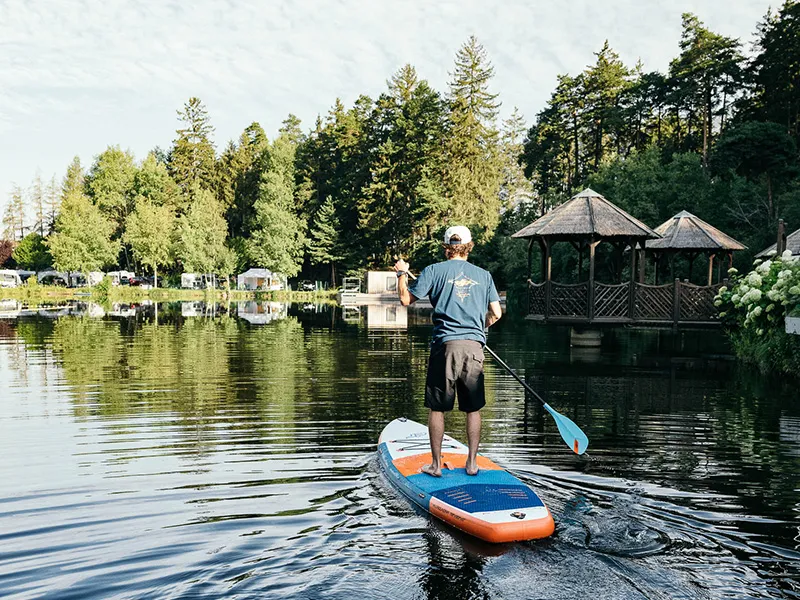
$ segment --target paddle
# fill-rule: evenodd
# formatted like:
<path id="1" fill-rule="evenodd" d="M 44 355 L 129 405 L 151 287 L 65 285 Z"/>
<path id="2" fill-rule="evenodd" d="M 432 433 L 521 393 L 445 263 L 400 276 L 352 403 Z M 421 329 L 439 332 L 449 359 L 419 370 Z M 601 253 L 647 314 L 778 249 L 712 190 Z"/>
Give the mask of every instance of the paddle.
<path id="1" fill-rule="evenodd" d="M 504 368 L 529 392 L 542 403 L 546 411 L 552 416 L 565 443 L 577 454 L 584 454 L 588 446 L 588 437 L 572 420 L 556 411 L 532 388 L 520 377 L 487 345 L 485 348 L 494 359 Z M 408 272 L 408 276 L 413 279 L 417 279 L 412 273 Z"/>

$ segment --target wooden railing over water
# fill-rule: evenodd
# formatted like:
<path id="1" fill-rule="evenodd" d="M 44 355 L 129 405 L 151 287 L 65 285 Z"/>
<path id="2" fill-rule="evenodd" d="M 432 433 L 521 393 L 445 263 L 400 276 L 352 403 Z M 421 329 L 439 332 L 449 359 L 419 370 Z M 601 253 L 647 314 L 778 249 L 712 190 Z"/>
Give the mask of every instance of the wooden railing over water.
<path id="1" fill-rule="evenodd" d="M 710 286 L 699 286 L 676 279 L 673 283 L 662 285 L 651 285 L 634 282 L 615 284 L 594 283 L 593 287 L 587 282 L 576 284 L 563 284 L 551 281 L 536 284 L 529 280 L 528 319 L 566 323 L 635 324 L 666 326 L 685 324 L 718 324 L 718 312 L 714 304 L 714 299 L 723 283 Z"/>

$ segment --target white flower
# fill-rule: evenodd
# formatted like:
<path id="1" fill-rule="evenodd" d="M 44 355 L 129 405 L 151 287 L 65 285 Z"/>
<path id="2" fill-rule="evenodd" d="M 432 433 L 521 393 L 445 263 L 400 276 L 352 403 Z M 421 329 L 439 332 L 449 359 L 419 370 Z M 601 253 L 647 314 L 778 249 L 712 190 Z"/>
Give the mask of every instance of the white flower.
<path id="1" fill-rule="evenodd" d="M 781 270 L 778 274 L 778 279 L 785 279 L 791 276 L 793 272 L 789 269 L 783 269 L 785 270 Z"/>
<path id="2" fill-rule="evenodd" d="M 722 301 L 721 299 L 717 299 L 714 301 L 714 305 L 717 307 L 721 306 L 722 305 Z"/>
<path id="3" fill-rule="evenodd" d="M 775 308 L 775 304 L 769 304 L 766 308 L 766 312 L 770 312 Z"/>
<path id="4" fill-rule="evenodd" d="M 788 260 L 792 258 L 792 252 L 790 249 L 786 249 L 781 255 L 782 260 Z"/>
<path id="5" fill-rule="evenodd" d="M 756 306 L 753 310 L 753 312 L 754 316 L 758 317 L 759 316 L 762 314 L 763 310 L 761 306 Z"/>
<path id="6" fill-rule="evenodd" d="M 760 259 L 756 259 L 753 263 L 754 266 L 757 266 L 762 263 L 762 259 L 758 258 Z"/>
<path id="7" fill-rule="evenodd" d="M 796 285 L 789 288 L 788 292 L 793 295 L 800 295 L 800 286 Z"/>
<path id="8" fill-rule="evenodd" d="M 749 284 L 754 287 L 758 287 L 762 285 L 762 279 L 759 274 L 755 272 L 751 272 L 747 279 Z"/>
<path id="9" fill-rule="evenodd" d="M 757 330 L 757 334 L 760 336 L 762 336 L 764 333 L 764 329 L 760 328 Z"/>
<path id="10" fill-rule="evenodd" d="M 719 313 L 719 317 L 721 318 L 726 316 L 726 312 L 724 311 L 723 311 Z"/>
<path id="11" fill-rule="evenodd" d="M 728 269 L 728 274 L 730 275 L 734 275 L 738 273 L 738 271 L 737 269 L 733 267 Z"/>
<path id="12" fill-rule="evenodd" d="M 741 298 L 739 294 L 734 294 L 731 299 L 731 300 L 734 304 L 738 304 L 740 302 Z"/>
<path id="13" fill-rule="evenodd" d="M 768 273 L 772 265 L 772 263 L 769 259 L 758 266 L 756 269 L 757 272 L 764 274 Z"/>
<path id="14" fill-rule="evenodd" d="M 727 286 L 723 286 L 719 289 L 718 294 L 721 295 L 728 291 L 728 290 Z"/>

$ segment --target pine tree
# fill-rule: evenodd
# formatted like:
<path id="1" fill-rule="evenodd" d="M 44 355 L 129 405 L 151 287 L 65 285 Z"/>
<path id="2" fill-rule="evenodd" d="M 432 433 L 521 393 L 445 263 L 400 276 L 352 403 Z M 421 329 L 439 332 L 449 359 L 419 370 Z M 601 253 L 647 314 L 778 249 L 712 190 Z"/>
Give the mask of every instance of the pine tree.
<path id="1" fill-rule="evenodd" d="M 67 172 L 62 183 L 61 194 L 61 200 L 74 193 L 83 193 L 85 189 L 85 177 L 79 156 L 75 156 L 68 167 Z"/>
<path id="2" fill-rule="evenodd" d="M 25 235 L 25 208 L 24 193 L 21 187 L 14 183 L 10 198 L 5 208 L 3 221 L 4 229 L 4 237 L 9 240 L 14 241 L 23 239 Z"/>
<path id="3" fill-rule="evenodd" d="M 502 171 L 503 179 L 500 190 L 501 205 L 506 208 L 513 208 L 523 203 L 530 203 L 533 199 L 533 188 L 531 183 L 525 175 L 524 170 L 520 162 L 520 158 L 523 153 L 523 141 L 526 130 L 523 116 L 515 106 L 510 117 L 504 121 L 501 136 L 501 155 L 503 163 Z"/>
<path id="4" fill-rule="evenodd" d="M 782 124 L 797 143 L 800 144 L 800 3 L 795 0 L 785 0 L 779 11 L 775 14 L 768 13 L 763 22 L 759 24 L 756 45 L 757 53 L 748 70 L 753 83 L 753 93 L 744 106 L 746 118 L 771 121 Z"/>
<path id="5" fill-rule="evenodd" d="M 687 136 L 691 136 L 692 129 L 702 142 L 699 146 L 703 157 L 703 163 L 707 165 L 709 152 L 714 134 L 714 116 L 720 115 L 722 128 L 732 105 L 732 95 L 740 88 L 743 77 L 743 57 L 741 53 L 739 40 L 716 34 L 707 29 L 697 17 L 689 12 L 682 15 L 683 30 L 680 44 L 681 54 L 670 63 L 670 73 L 674 88 L 673 101 L 677 112 L 683 110 L 686 114 Z"/>
<path id="6" fill-rule="evenodd" d="M 366 247 L 366 252 L 378 264 L 385 265 L 393 254 L 413 254 L 418 244 L 426 238 L 430 225 L 440 225 L 441 205 L 426 202 L 427 198 L 420 193 L 419 186 L 424 182 L 441 181 L 447 115 L 441 98 L 426 82 L 418 79 L 415 69 L 407 64 L 395 74 L 388 84 L 388 93 L 383 94 L 376 103 L 366 129 L 364 143 L 367 148 L 369 178 L 362 190 L 363 200 L 359 203 L 360 217 L 359 225 Z"/>
<path id="7" fill-rule="evenodd" d="M 296 147 L 288 135 L 281 133 L 269 149 L 266 168 L 262 176 L 259 196 L 254 205 L 254 217 L 250 228 L 251 236 L 247 244 L 248 253 L 252 262 L 276 272 L 292 277 L 300 271 L 305 241 L 302 223 L 294 209 L 295 174 L 294 161 Z"/>
<path id="8" fill-rule="evenodd" d="M 340 225 L 332 199 L 328 197 L 317 212 L 313 225 L 310 230 L 308 249 L 311 265 L 324 265 L 329 264 L 331 269 L 331 286 L 336 287 L 336 263 L 342 260 L 344 256 L 341 247 L 341 241 L 340 237 L 341 231 Z"/>
<path id="9" fill-rule="evenodd" d="M 218 197 L 226 210 L 230 235 L 240 237 L 248 234 L 247 226 L 253 217 L 253 207 L 258 196 L 261 179 L 265 164 L 265 154 L 269 145 L 265 131 L 256 121 L 244 130 L 239 139 L 238 143 L 230 142 L 217 163 Z"/>
<path id="10" fill-rule="evenodd" d="M 44 237 L 45 233 L 46 215 L 46 190 L 40 172 L 37 171 L 31 191 L 30 196 L 31 206 L 33 210 L 35 221 L 34 229 L 38 230 L 40 237 Z"/>
<path id="11" fill-rule="evenodd" d="M 183 192 L 188 194 L 192 189 L 212 189 L 214 184 L 215 164 L 215 153 L 211 138 L 214 129 L 211 125 L 207 110 L 201 101 L 195 97 L 191 97 L 181 110 L 177 111 L 178 117 L 183 127 L 177 130 L 178 137 L 174 141 L 170 156 L 169 169 L 172 176 Z"/>
<path id="12" fill-rule="evenodd" d="M 497 100 L 497 94 L 489 93 L 489 84 L 494 72 L 485 50 L 472 35 L 459 50 L 456 56 L 454 71 L 451 76 L 448 99 L 451 105 L 449 142 L 445 169 L 449 204 L 444 219 L 478 227 L 489 237 L 498 223 L 500 206 L 499 195 L 501 172 L 497 132 L 494 121 L 500 104 Z"/>
<path id="13" fill-rule="evenodd" d="M 54 231 L 56 219 L 60 208 L 61 200 L 60 187 L 57 183 L 56 176 L 53 175 L 47 187 L 46 194 L 46 215 L 48 235 Z"/>

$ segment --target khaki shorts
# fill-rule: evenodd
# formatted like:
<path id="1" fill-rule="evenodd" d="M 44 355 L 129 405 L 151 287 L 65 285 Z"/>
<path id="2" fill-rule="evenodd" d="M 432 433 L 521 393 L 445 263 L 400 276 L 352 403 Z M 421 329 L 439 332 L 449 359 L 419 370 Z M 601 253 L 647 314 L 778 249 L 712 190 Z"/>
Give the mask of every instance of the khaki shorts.
<path id="1" fill-rule="evenodd" d="M 459 410 L 463 412 L 473 412 L 481 409 L 485 404 L 484 374 L 483 369 L 484 356 L 483 347 L 480 342 L 469 340 L 455 340 L 441 344 L 437 344 L 432 347 L 428 365 L 425 396 L 425 406 L 434 411 L 447 412 L 453 410 L 456 396 L 458 397 Z"/>

